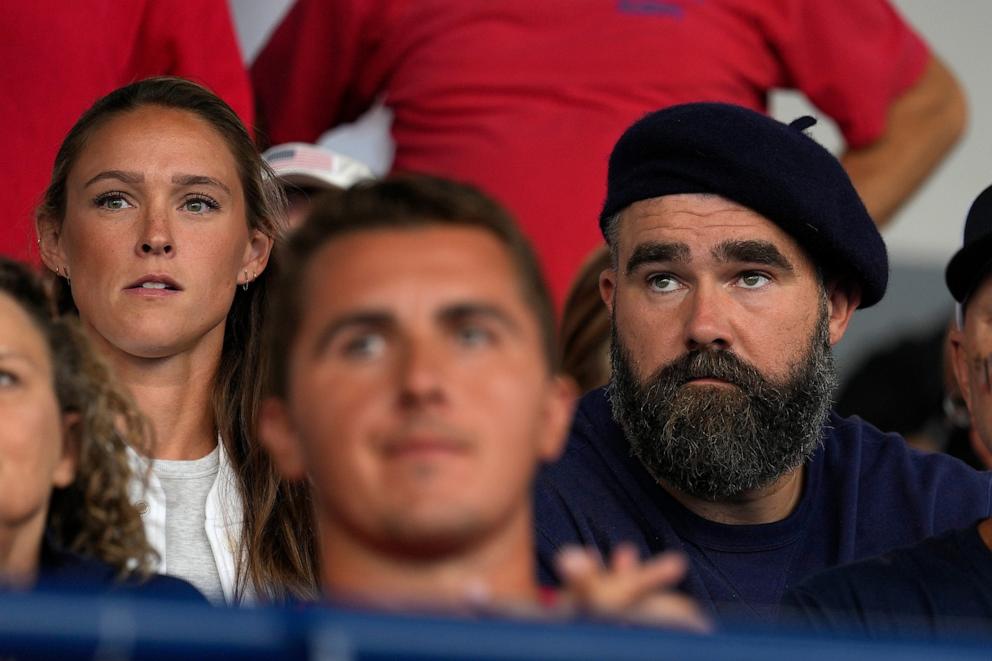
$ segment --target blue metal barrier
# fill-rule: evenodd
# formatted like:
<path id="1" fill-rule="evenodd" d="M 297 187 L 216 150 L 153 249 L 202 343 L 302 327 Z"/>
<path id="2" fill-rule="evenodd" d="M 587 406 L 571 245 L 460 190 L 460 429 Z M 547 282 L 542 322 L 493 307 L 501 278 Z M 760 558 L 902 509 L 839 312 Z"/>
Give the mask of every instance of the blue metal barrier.
<path id="1" fill-rule="evenodd" d="M 874 642 L 851 639 L 830 639 L 757 631 L 729 631 L 707 636 L 607 624 L 404 616 L 326 608 L 268 609 L 215 609 L 204 605 L 45 593 L 0 595 L 0 658 L 33 659 L 311 659 L 317 661 L 337 661 L 347 659 L 510 659 L 694 659 L 774 661 L 799 658 L 803 661 L 862 660 L 923 661 L 935 658 L 968 660 L 992 658 L 992 647 L 978 643 L 936 644 L 902 641 Z"/>

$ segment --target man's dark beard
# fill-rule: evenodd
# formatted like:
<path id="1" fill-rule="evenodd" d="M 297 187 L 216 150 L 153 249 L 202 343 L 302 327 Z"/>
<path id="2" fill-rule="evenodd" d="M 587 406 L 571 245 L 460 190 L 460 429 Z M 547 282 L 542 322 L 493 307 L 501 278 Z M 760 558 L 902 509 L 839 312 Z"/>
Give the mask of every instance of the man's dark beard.
<path id="1" fill-rule="evenodd" d="M 749 490 L 760 489 L 805 462 L 817 447 L 837 382 L 829 342 L 828 320 L 825 303 L 807 351 L 781 384 L 768 379 L 729 350 L 693 350 L 654 373 L 643 386 L 632 370 L 630 358 L 613 325 L 611 350 L 612 376 L 608 394 L 614 417 L 623 430 L 632 450 L 652 476 L 689 495 L 712 501 L 729 499 Z M 684 385 L 694 378 L 713 378 L 728 382 L 734 386 Z"/>

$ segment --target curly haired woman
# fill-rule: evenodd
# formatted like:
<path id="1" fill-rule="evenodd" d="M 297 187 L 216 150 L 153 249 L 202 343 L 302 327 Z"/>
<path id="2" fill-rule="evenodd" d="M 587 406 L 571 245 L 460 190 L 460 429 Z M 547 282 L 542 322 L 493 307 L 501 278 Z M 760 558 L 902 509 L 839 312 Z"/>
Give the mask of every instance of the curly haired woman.
<path id="1" fill-rule="evenodd" d="M 155 555 L 147 542 L 139 515 L 129 500 L 129 486 L 133 479 L 125 439 L 140 446 L 146 436 L 144 424 L 127 397 L 118 389 L 104 364 L 94 356 L 77 322 L 54 318 L 50 302 L 38 278 L 22 265 L 0 257 L 0 421 L 0 568 L 0 586 L 7 588 L 56 587 L 103 591 L 138 587 L 160 595 L 203 599 L 190 585 L 178 579 L 150 574 Z"/>

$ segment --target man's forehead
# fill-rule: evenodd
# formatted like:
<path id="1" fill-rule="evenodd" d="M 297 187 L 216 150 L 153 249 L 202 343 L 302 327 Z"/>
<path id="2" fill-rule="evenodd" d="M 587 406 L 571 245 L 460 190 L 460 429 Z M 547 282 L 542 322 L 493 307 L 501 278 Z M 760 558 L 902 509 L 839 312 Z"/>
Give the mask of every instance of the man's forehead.
<path id="1" fill-rule="evenodd" d="M 468 303 L 523 309 L 524 303 L 512 261 L 507 250 L 496 237 L 483 230 L 471 227 L 426 225 L 409 228 L 393 228 L 351 232 L 332 239 L 312 256 L 306 275 L 304 296 L 315 304 L 338 310 L 373 307 L 383 310 L 425 306 L 437 311 Z"/>
<path id="2" fill-rule="evenodd" d="M 688 243 L 688 255 L 698 254 L 701 248 L 706 253 L 730 239 L 737 241 L 761 241 L 774 244 L 782 253 L 805 256 L 805 252 L 794 238 L 775 223 L 752 209 L 714 194 L 681 194 L 648 199 L 635 203 L 622 213 L 618 235 L 621 245 L 621 252 L 631 252 L 644 242 Z"/>

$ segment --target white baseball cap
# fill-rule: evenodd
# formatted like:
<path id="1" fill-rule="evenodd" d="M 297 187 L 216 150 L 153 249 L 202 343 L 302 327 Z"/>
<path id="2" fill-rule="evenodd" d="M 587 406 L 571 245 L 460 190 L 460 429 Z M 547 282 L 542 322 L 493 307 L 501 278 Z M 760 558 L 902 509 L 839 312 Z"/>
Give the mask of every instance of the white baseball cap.
<path id="1" fill-rule="evenodd" d="M 364 164 L 354 159 L 321 146 L 307 143 L 293 142 L 274 146 L 265 151 L 262 156 L 272 168 L 279 179 L 287 184 L 325 189 L 330 187 L 347 188 L 362 180 L 375 178 L 371 170 Z"/>

